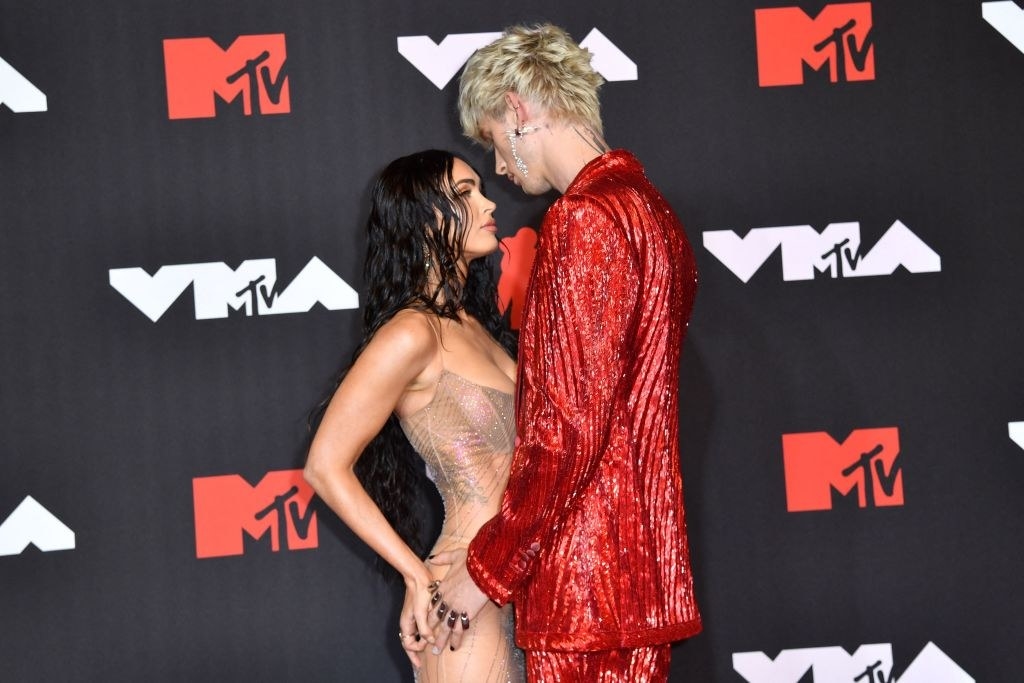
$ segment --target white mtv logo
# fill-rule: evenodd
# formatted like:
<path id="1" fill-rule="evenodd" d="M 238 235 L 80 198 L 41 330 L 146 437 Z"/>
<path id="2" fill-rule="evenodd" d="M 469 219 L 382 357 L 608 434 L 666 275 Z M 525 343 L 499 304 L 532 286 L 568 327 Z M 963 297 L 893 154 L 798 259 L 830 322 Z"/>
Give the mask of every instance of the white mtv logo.
<path id="1" fill-rule="evenodd" d="M 439 43 L 435 43 L 428 35 L 397 37 L 398 52 L 440 89 L 446 86 L 476 50 L 492 42 L 501 36 L 500 32 L 449 34 Z M 580 44 L 592 53 L 591 66 L 608 81 L 638 80 L 637 65 L 595 27 Z"/>
<path id="2" fill-rule="evenodd" d="M 109 284 L 155 323 L 180 296 L 189 285 L 193 285 L 196 320 L 226 318 L 230 309 L 236 311 L 244 309 L 248 316 L 308 312 L 317 302 L 330 310 L 358 308 L 358 293 L 329 268 L 318 257 L 313 257 L 287 288 L 279 292 L 275 288 L 277 280 L 275 259 L 246 260 L 235 270 L 220 262 L 163 266 L 152 276 L 140 267 L 113 269 L 109 271 Z"/>
<path id="3" fill-rule="evenodd" d="M 859 222 L 831 223 L 820 233 L 809 225 L 760 228 L 753 229 L 742 239 L 732 230 L 705 231 L 703 235 L 703 245 L 738 277 L 746 283 L 772 254 L 781 247 L 783 276 L 784 281 L 812 280 L 816 274 L 828 272 L 832 278 L 890 275 L 901 265 L 912 273 L 941 271 L 941 257 L 897 219 L 869 252 L 862 253 Z"/>
<path id="4" fill-rule="evenodd" d="M 47 96 L 2 58 L 0 58 L 0 105 L 6 105 L 15 113 L 47 111 Z"/>
<path id="5" fill-rule="evenodd" d="M 751 683 L 797 683 L 811 670 L 815 683 L 863 683 L 974 683 L 974 679 L 930 641 L 897 680 L 892 673 L 893 661 L 891 644 L 876 644 L 862 645 L 852 655 L 839 646 L 784 650 L 773 660 L 762 651 L 733 653 L 733 669 Z"/>
<path id="6" fill-rule="evenodd" d="M 982 17 L 1019 50 L 1024 53 L 1024 10 L 1011 0 L 993 2 L 982 2 Z"/>
<path id="7" fill-rule="evenodd" d="M 0 526 L 0 556 L 21 554 L 31 543 L 44 552 L 75 549 L 75 533 L 56 517 L 29 495 L 23 500 Z"/>

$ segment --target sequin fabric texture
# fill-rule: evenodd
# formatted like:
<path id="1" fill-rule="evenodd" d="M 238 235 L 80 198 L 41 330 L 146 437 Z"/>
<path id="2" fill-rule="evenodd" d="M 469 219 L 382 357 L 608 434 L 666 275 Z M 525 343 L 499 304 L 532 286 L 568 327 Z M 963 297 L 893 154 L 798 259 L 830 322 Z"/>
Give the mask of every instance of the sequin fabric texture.
<path id="1" fill-rule="evenodd" d="M 617 149 L 588 163 L 544 216 L 520 331 L 516 411 L 518 437 L 508 485 L 499 514 L 482 528 L 471 544 L 467 566 L 476 583 L 498 603 L 516 602 L 517 643 L 529 650 L 593 651 L 644 646 L 681 639 L 701 631 L 701 622 L 693 591 L 683 505 L 678 443 L 679 356 L 697 285 L 696 262 L 680 222 L 632 154 Z"/>
<path id="2" fill-rule="evenodd" d="M 431 553 L 466 547 L 481 525 L 496 513 L 507 481 L 514 437 L 513 396 L 499 390 L 474 383 L 445 369 L 441 374 L 432 401 L 423 408 L 399 421 L 407 438 L 426 463 L 428 475 L 436 484 L 444 503 L 445 517 L 441 533 Z M 418 683 L 521 683 L 525 680 L 523 653 L 514 646 L 512 607 L 488 604 L 476 618 L 458 651 L 446 650 L 435 656 L 428 651 L 420 654 L 424 665 L 415 674 Z"/>

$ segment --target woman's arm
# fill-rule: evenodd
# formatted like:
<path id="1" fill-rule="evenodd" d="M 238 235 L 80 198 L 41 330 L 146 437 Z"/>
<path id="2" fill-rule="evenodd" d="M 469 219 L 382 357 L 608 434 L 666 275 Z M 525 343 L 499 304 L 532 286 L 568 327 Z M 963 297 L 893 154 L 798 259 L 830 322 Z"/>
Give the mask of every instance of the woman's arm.
<path id="1" fill-rule="evenodd" d="M 407 594 L 402 621 L 406 633 L 431 633 L 426 618 L 430 594 L 427 589 L 432 579 L 427 567 L 399 536 L 367 493 L 355 475 L 354 466 L 366 446 L 376 435 L 408 391 L 430 391 L 435 384 L 422 381 L 437 353 L 437 339 L 425 315 L 410 312 L 399 314 L 378 331 L 351 368 L 331 399 L 309 450 L 304 476 L 317 493 L 354 533 L 402 575 L 407 588 Z M 413 652 L 409 654 L 415 665 L 419 664 Z"/>

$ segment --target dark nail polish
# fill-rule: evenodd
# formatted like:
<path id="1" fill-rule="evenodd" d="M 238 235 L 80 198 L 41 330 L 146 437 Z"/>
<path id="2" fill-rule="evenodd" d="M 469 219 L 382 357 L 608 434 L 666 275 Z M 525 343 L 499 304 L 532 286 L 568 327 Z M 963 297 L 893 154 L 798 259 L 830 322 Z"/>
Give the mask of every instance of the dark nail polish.
<path id="1" fill-rule="evenodd" d="M 455 650 L 454 646 L 452 645 L 449 646 L 450 650 L 450 651 L 454 652 Z"/>

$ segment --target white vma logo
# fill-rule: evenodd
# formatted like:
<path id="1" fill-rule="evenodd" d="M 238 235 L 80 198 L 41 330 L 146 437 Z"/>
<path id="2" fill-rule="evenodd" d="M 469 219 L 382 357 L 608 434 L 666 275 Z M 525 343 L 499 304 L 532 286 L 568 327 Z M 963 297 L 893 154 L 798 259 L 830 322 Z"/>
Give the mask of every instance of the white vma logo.
<path id="1" fill-rule="evenodd" d="M 14 113 L 37 112 L 47 111 L 47 96 L 2 58 L 0 58 L 0 105 L 7 105 Z"/>
<path id="2" fill-rule="evenodd" d="M 75 533 L 31 496 L 27 496 L 0 526 L 0 556 L 21 554 L 31 543 L 44 552 L 75 549 Z"/>
<path id="3" fill-rule="evenodd" d="M 732 229 L 703 232 L 703 245 L 743 282 L 747 282 L 776 250 L 781 247 L 783 277 L 784 281 L 813 280 L 816 273 L 829 273 L 832 278 L 891 275 L 900 265 L 912 273 L 941 271 L 941 257 L 897 219 L 869 252 L 863 252 L 860 240 L 860 224 L 855 222 L 829 224 L 820 234 L 809 225 L 761 228 L 753 229 L 742 239 Z"/>
<path id="4" fill-rule="evenodd" d="M 875 683 L 879 682 L 890 683 L 974 683 L 974 679 L 930 641 L 896 681 L 892 671 L 893 661 L 891 644 L 878 644 L 862 645 L 852 655 L 839 646 L 783 650 L 773 661 L 763 651 L 733 653 L 733 669 L 750 683 L 797 683 L 803 679 L 808 671 L 813 671 L 813 683 L 833 683 L 841 681 Z"/>
<path id="5" fill-rule="evenodd" d="M 1008 424 L 1008 430 L 1010 439 L 1024 450 L 1024 422 L 1012 422 Z"/>
<path id="6" fill-rule="evenodd" d="M 993 2 L 982 2 L 982 17 L 1019 50 L 1024 53 L 1024 9 L 1018 6 L 1011 0 Z"/>
<path id="7" fill-rule="evenodd" d="M 155 323 L 180 296 L 189 285 L 193 285 L 195 316 L 196 320 L 226 318 L 230 310 L 243 310 L 248 316 L 308 312 L 317 302 L 330 310 L 358 308 L 358 293 L 318 258 L 314 256 L 285 290 L 277 290 L 276 259 L 258 259 L 245 261 L 235 270 L 220 262 L 163 266 L 152 276 L 140 267 L 113 269 L 109 271 L 109 284 Z"/>
<path id="8" fill-rule="evenodd" d="M 440 89 L 444 88 L 458 72 L 475 51 L 500 37 L 500 32 L 449 34 L 439 43 L 435 43 L 428 35 L 397 37 L 398 52 Z M 580 44 L 592 53 L 592 67 L 608 81 L 638 80 L 637 65 L 595 27 Z"/>

